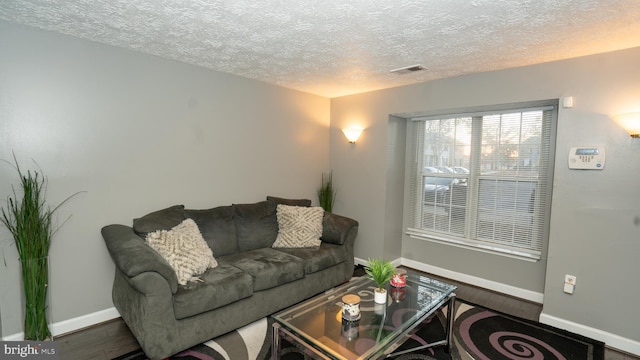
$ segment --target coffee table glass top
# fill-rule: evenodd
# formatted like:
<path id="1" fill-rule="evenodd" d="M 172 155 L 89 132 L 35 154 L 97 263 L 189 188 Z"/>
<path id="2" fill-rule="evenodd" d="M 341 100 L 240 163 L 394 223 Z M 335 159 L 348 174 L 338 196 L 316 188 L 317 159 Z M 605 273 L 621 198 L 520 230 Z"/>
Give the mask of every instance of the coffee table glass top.
<path id="1" fill-rule="evenodd" d="M 387 287 L 389 297 L 385 306 L 373 302 L 375 285 L 373 281 L 363 276 L 274 315 L 276 321 L 308 343 L 331 357 L 349 359 L 364 359 L 381 355 L 385 349 L 394 344 L 409 330 L 416 326 L 418 321 L 444 305 L 455 290 L 455 286 L 409 271 L 406 280 L 406 286 L 402 288 Z M 348 294 L 355 294 L 361 298 L 360 306 L 361 318 L 355 322 L 342 322 L 342 297 Z"/>

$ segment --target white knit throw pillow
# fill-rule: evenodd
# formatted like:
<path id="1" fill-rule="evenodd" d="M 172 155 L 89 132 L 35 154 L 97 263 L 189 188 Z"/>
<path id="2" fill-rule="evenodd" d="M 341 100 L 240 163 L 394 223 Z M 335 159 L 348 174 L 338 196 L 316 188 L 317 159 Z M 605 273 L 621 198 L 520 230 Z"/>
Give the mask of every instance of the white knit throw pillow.
<path id="1" fill-rule="evenodd" d="M 195 275 L 201 274 L 209 268 L 216 268 L 218 264 L 214 257 L 211 249 L 204 240 L 196 223 L 191 219 L 187 219 L 170 230 L 161 230 L 153 232 L 147 234 L 146 240 L 147 244 L 159 253 L 169 264 L 174 270 L 177 276 L 179 284 L 184 285 L 189 281 L 203 281 Z"/>
<path id="2" fill-rule="evenodd" d="M 320 207 L 307 207 L 291 206 L 279 204 L 277 207 L 277 219 L 279 231 L 275 242 L 272 247 L 275 248 L 316 248 L 321 245 L 322 225 L 324 210 Z"/>

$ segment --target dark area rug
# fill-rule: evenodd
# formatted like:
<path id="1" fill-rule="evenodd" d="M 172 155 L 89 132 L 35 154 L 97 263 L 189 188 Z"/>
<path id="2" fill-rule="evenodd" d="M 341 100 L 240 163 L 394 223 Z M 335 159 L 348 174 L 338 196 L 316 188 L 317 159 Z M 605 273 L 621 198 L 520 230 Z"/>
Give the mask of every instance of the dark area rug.
<path id="1" fill-rule="evenodd" d="M 454 328 L 456 346 L 461 353 L 469 355 L 471 359 L 489 359 L 493 360 L 508 359 L 591 359 L 595 360 L 604 359 L 604 343 L 573 333 L 540 323 L 507 315 L 494 310 L 490 310 L 479 306 L 460 301 L 457 306 Z"/>
<path id="2" fill-rule="evenodd" d="M 498 360 L 529 359 L 604 360 L 604 343 L 569 332 L 546 325 L 508 315 L 457 299 L 456 304 L 456 312 L 454 326 L 454 345 L 449 355 L 442 346 L 399 355 L 394 359 L 403 360 L 423 360 L 427 359 L 448 360 Z M 170 357 L 175 360 L 206 360 L 262 360 L 270 358 L 271 330 L 272 318 L 265 318 L 243 328 L 194 347 Z M 441 311 L 425 322 L 415 334 L 396 350 L 396 353 L 444 339 L 445 311 Z M 294 346 L 283 340 L 282 359 L 289 360 L 309 359 Z M 140 350 L 117 358 L 115 360 L 142 360 L 147 359 Z M 356 268 L 353 276 L 361 276 L 364 270 Z"/>

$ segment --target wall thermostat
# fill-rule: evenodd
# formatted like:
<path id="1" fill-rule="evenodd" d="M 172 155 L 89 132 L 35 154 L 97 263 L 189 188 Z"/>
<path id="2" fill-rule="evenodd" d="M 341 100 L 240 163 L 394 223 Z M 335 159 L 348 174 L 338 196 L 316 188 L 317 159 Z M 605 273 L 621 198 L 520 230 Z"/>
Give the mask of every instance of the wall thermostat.
<path id="1" fill-rule="evenodd" d="M 604 168 L 605 160 L 605 154 L 604 147 L 572 147 L 569 152 L 568 163 L 570 169 L 595 170 L 601 170 Z"/>

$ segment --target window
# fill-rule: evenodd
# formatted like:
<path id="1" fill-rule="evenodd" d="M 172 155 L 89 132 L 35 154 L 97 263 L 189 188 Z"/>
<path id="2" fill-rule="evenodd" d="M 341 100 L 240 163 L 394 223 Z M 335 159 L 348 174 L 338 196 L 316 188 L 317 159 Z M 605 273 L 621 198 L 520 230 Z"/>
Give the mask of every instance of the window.
<path id="1" fill-rule="evenodd" d="M 534 260 L 540 259 L 548 232 L 557 110 L 557 101 L 508 106 L 474 112 L 415 118 L 411 119 L 408 143 L 414 158 L 407 157 L 408 199 L 410 206 L 407 233 L 414 237 Z"/>

